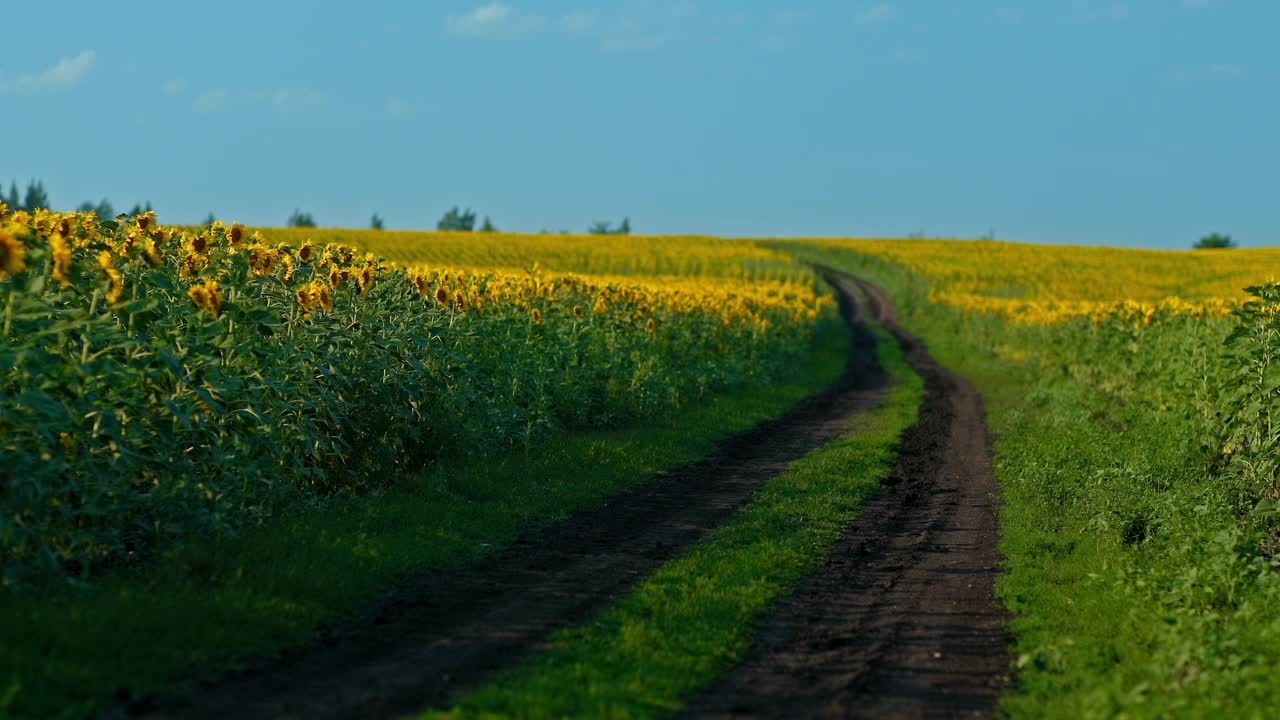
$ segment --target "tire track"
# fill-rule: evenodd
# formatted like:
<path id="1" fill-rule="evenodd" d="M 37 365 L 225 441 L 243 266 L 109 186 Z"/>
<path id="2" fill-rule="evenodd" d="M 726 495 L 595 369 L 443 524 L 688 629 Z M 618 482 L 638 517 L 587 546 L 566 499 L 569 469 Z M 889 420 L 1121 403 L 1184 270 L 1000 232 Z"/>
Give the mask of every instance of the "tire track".
<path id="1" fill-rule="evenodd" d="M 755 717 L 764 718 L 830 717 L 907 718 L 989 717 L 995 713 L 997 699 L 1008 682 L 1010 662 L 1006 612 L 994 593 L 999 570 L 997 513 L 998 489 L 991 471 L 990 446 L 981 398 L 969 383 L 937 364 L 919 341 L 896 324 L 892 305 L 881 290 L 862 281 L 824 269 L 833 282 L 861 287 L 874 315 L 903 345 L 909 363 L 925 380 L 926 394 L 917 424 L 904 434 L 895 468 L 831 552 L 825 567 L 809 579 L 767 620 L 746 660 L 701 698 L 688 714 L 705 718 Z"/>

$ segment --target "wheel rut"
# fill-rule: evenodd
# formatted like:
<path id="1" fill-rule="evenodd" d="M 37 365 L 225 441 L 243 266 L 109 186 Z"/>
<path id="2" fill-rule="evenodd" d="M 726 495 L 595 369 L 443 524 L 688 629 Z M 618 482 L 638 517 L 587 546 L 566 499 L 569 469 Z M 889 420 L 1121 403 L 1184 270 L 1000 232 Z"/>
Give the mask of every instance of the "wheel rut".
<path id="1" fill-rule="evenodd" d="M 894 469 L 830 553 L 825 566 L 810 578 L 766 620 L 746 660 L 694 703 L 688 716 L 703 718 L 794 718 L 801 717 L 930 718 L 989 717 L 995 713 L 997 699 L 1010 680 L 1008 617 L 994 590 L 999 569 L 997 512 L 998 489 L 991 470 L 990 442 L 981 398 L 969 383 L 937 364 L 919 341 L 896 324 L 892 304 L 880 288 L 824 269 L 833 283 L 859 286 L 875 319 L 899 340 L 912 367 L 924 378 L 926 394 L 917 423 L 904 434 Z"/>
<path id="2" fill-rule="evenodd" d="M 859 308 L 846 284 L 836 284 L 841 312 L 853 333 L 847 369 L 836 385 L 803 401 L 785 415 L 725 441 L 712 457 L 671 471 L 642 486 L 611 498 L 605 505 L 528 535 L 478 566 L 462 572 L 425 574 L 409 579 L 372 608 L 324 632 L 311 644 L 202 683 L 189 697 L 170 701 L 141 700 L 119 706 L 108 716 L 157 718 L 362 718 L 395 717 L 442 705 L 462 692 L 541 649 L 553 631 L 582 622 L 674 556 L 679 555 L 727 519 L 760 486 L 801 456 L 844 433 L 852 417 L 877 405 L 889 381 L 876 363 L 874 335 L 859 321 Z"/>

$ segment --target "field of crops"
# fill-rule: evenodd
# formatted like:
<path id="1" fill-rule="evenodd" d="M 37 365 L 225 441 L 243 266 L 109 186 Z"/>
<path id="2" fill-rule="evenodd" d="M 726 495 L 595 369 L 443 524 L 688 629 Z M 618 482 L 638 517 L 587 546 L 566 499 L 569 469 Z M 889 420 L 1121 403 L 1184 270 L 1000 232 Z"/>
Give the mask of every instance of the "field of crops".
<path id="1" fill-rule="evenodd" d="M 807 353 L 813 326 L 832 304 L 816 292 L 813 278 L 775 251 L 706 239 L 690 261 L 682 240 L 588 248 L 584 238 L 476 238 L 449 263 L 464 238 L 399 237 L 425 250 L 387 249 L 405 267 L 397 268 L 363 248 L 281 232 L 288 245 L 236 224 L 187 229 L 160 226 L 152 213 L 122 222 L 81 214 L 0 212 L 0 295 L 5 343 L 0 349 L 0 450 L 6 457 L 1 540 L 4 585 L 10 589 L 66 574 L 88 578 L 97 566 L 117 564 L 177 537 L 261 522 L 284 502 L 376 487 L 382 477 L 449 454 L 477 454 L 533 441 L 556 429 L 606 426 L 665 412 L 717 392 L 767 380 Z"/>
<path id="2" fill-rule="evenodd" d="M 731 394 L 758 395 L 812 359 L 837 310 L 813 265 L 849 272 L 887 289 L 900 319 L 941 362 L 971 379 L 985 399 L 1002 499 L 1000 599 L 1012 613 L 1017 683 L 1003 702 L 1013 716 L 1099 716 L 1227 713 L 1265 707 L 1278 699 L 1270 677 L 1280 649 L 1280 561 L 1280 256 L 1278 249 L 1172 252 L 973 241 L 804 239 L 780 240 L 253 228 L 219 222 L 199 227 L 163 227 L 152 213 L 107 221 L 88 213 L 12 212 L 0 205 L 0 546 L 4 600 L 18 622 L 4 637 L 31 632 L 33 647 L 77 647 L 95 637 L 120 638 L 115 621 L 92 621 L 97 601 L 131 622 L 132 634 L 159 633 L 136 605 L 164 616 L 166 582 L 146 574 L 155 561 L 230 593 L 248 568 L 247 606 L 223 619 L 247 634 L 270 626 L 257 650 L 274 654 L 366 595 L 328 599 L 324 612 L 305 610 L 306 582 L 286 591 L 265 560 L 188 558 L 179 550 L 261 529 L 245 548 L 281 532 L 310 540 L 355 584 L 375 591 L 417 569 L 415 557 L 384 567 L 397 534 L 438 501 L 451 513 L 513 514 L 503 494 L 525 501 L 548 486 L 468 488 L 455 480 L 422 482 L 423 467 L 473 468 L 580 433 L 649 425 Z M 570 692 L 583 691 L 601 712 L 650 715 L 653 707 L 676 708 L 724 668 L 696 657 L 659 662 L 674 634 L 723 663 L 740 655 L 755 618 L 785 586 L 754 597 L 706 641 L 721 582 L 743 592 L 765 586 L 734 578 L 718 540 L 697 547 L 697 573 L 676 562 L 598 621 L 564 636 L 551 660 L 533 662 L 508 697 L 502 683 L 480 688 L 468 708 L 544 706 L 574 714 Z M 854 505 L 835 510 L 813 495 L 806 510 L 787 510 L 788 491 L 771 485 L 747 527 L 725 529 L 753 572 L 768 573 L 787 537 L 797 543 L 789 583 L 814 570 L 826 546 L 805 547 L 792 523 L 831 514 L 819 535 L 833 543 Z M 239 663 L 225 628 L 190 636 L 182 614 L 163 621 L 169 649 L 153 664 L 120 657 L 123 676 L 162 687 L 207 662 Z M 359 519 L 342 531 L 306 530 L 308 518 L 364 513 L 408 477 L 421 496 L 386 529 Z M 430 536 L 473 563 L 497 539 L 452 532 L 448 516 Z M 859 453 L 879 459 L 859 482 L 874 487 L 902 427 L 890 422 Z M 921 386 L 899 355 L 897 405 L 882 411 L 905 425 Z M 606 657 L 634 686 L 600 670 L 582 687 L 556 665 L 559 656 L 598 670 Z M 84 677 L 52 670 L 23 680 L 73 695 Z M 602 466 L 640 450 L 591 436 Z M 674 582 L 711 594 L 682 606 L 668 595 Z M 841 488 L 823 463 L 796 466 L 822 482 Z M 82 707 L 101 709 L 112 689 L 86 689 Z M 648 677 L 683 688 L 679 697 L 643 684 Z M 521 526 L 510 520 L 500 542 L 513 542 Z M 628 471 L 639 477 L 666 469 L 642 464 Z M 11 691 L 33 709 L 46 699 Z M 559 516 L 550 498 L 538 522 Z M 751 555 L 760 528 L 774 533 Z M 556 492 L 578 492 L 557 475 Z M 37 599 L 59 597 L 47 614 Z"/>

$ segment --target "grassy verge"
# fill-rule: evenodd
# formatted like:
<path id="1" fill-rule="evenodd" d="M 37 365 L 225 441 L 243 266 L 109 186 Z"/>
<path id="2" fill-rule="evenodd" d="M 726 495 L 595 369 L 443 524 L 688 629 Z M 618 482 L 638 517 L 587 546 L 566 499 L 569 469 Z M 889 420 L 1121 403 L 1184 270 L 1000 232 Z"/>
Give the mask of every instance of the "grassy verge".
<path id="1" fill-rule="evenodd" d="M 382 495 L 348 498 L 300 512 L 230 538 L 196 539 L 142 569 L 102 579 L 91 586 L 42 597 L 0 596 L 0 716 L 53 718 L 87 716 L 116 699 L 179 691 L 193 674 L 228 667 L 306 640 L 320 625 L 342 619 L 408 573 L 465 566 L 513 541 L 524 530 L 554 521 L 652 477 L 655 473 L 707 455 L 719 440 L 779 414 L 805 396 L 834 380 L 843 369 L 849 338 L 843 324 L 834 320 L 821 326 L 812 359 L 787 381 L 720 397 L 659 420 L 627 429 L 566 434 L 530 450 L 468 462 L 444 463 Z"/>
<path id="2" fill-rule="evenodd" d="M 549 651 L 466 696 L 444 716 L 597 717 L 647 717 L 677 712 L 689 696 L 714 680 L 748 649 L 755 620 L 823 560 L 861 504 L 891 468 L 899 435 L 914 421 L 924 388 L 918 376 L 907 366 L 897 345 L 882 333 L 879 348 L 880 361 L 895 381 L 880 407 L 859 417 L 845 437 L 805 456 L 766 484 L 731 520 L 684 556 L 669 563 L 588 624 L 557 634 Z"/>
<path id="3" fill-rule="evenodd" d="M 1260 491 L 1247 478 L 1213 471 L 1201 442 L 1187 386 L 1198 381 L 1195 372 L 1156 372 L 1192 354 L 1213 354 L 1226 329 L 1192 325 L 1162 329 L 1179 337 L 1142 334 L 1119 351 L 1083 335 L 1064 337 L 1065 330 L 1015 330 L 999 322 L 928 305 L 922 281 L 872 258 L 826 254 L 823 259 L 877 280 L 896 299 L 902 323 L 924 340 L 937 360 L 972 380 L 984 396 L 995 443 L 996 474 L 1002 488 L 1001 549 L 1007 559 L 998 591 L 1015 616 L 1013 625 L 1018 661 L 1018 686 L 1002 702 L 1011 718 L 1176 717 L 1270 717 L 1280 703 L 1274 668 L 1280 666 L 1280 565 L 1262 548 L 1275 533 L 1274 520 L 1249 515 Z"/>

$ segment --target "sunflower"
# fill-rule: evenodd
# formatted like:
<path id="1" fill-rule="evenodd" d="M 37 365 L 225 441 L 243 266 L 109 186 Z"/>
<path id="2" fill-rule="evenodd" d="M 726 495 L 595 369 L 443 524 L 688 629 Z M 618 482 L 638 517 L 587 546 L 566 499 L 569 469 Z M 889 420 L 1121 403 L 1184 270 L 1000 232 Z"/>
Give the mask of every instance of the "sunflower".
<path id="1" fill-rule="evenodd" d="M 140 244 L 143 251 L 143 256 L 151 267 L 158 267 L 162 265 L 164 261 L 158 249 L 155 241 L 150 238 L 145 238 Z"/>
<path id="2" fill-rule="evenodd" d="M 109 283 L 108 289 L 106 295 L 107 302 L 111 304 L 118 303 L 123 293 L 123 279 L 121 274 L 114 266 L 112 255 L 106 251 L 102 251 L 98 256 L 99 265 L 107 276 Z"/>
<path id="3" fill-rule="evenodd" d="M 362 295 L 364 295 L 373 284 L 374 276 L 372 265 L 365 265 L 357 277 L 357 284 Z"/>
<path id="4" fill-rule="evenodd" d="M 51 254 L 51 275 L 64 288 L 70 285 L 67 275 L 72 257 L 72 253 L 62 234 L 56 233 L 49 238 Z"/>
<path id="5" fill-rule="evenodd" d="M 299 261 L 304 263 L 308 262 L 313 258 L 315 253 L 312 244 L 303 244 L 297 251 L 296 256 Z"/>
<path id="6" fill-rule="evenodd" d="M 332 310 L 334 306 L 331 290 L 327 285 L 317 282 L 312 283 L 315 290 L 316 297 L 321 307 L 327 310 Z"/>
<path id="7" fill-rule="evenodd" d="M 7 273 L 12 275 L 25 269 L 24 257 L 27 249 L 22 242 L 8 230 L 0 229 L 0 277 Z"/>
<path id="8" fill-rule="evenodd" d="M 196 255 L 201 255 L 207 250 L 208 244 L 208 238 L 203 234 L 198 234 L 187 237 L 189 252 Z"/>
<path id="9" fill-rule="evenodd" d="M 654 333 L 656 329 L 656 325 L 654 320 L 651 316 L 647 321 L 645 326 L 646 332 L 650 334 Z"/>
<path id="10" fill-rule="evenodd" d="M 260 276 L 264 276 L 270 273 L 278 256 L 278 252 L 270 248 L 259 245 L 249 246 L 247 251 L 249 255 L 250 264 L 254 273 Z"/>
<path id="11" fill-rule="evenodd" d="M 531 317 L 534 324 L 541 324 L 542 320 L 542 313 L 538 308 L 534 308 L 531 312 Z"/>
<path id="12" fill-rule="evenodd" d="M 146 231 L 148 227 L 154 224 L 156 219 L 156 213 L 150 210 L 135 217 L 135 221 L 139 230 Z"/>
<path id="13" fill-rule="evenodd" d="M 572 313 L 574 317 L 580 319 L 584 317 L 584 313 L 580 306 L 575 305 L 572 309 Z"/>
<path id="14" fill-rule="evenodd" d="M 216 281 L 207 280 L 199 284 L 193 285 L 188 291 L 188 295 L 197 307 L 208 311 L 216 318 L 220 313 L 223 299 L 223 295 Z"/>
<path id="15" fill-rule="evenodd" d="M 333 301 L 330 288 L 322 282 L 313 281 L 295 290 L 295 298 L 298 303 L 306 312 L 319 308 L 333 310 Z"/>
<path id="16" fill-rule="evenodd" d="M 227 240 L 229 244 L 234 246 L 240 244 L 244 238 L 245 230 L 244 225 L 234 221 L 227 232 Z"/>
<path id="17" fill-rule="evenodd" d="M 430 297 L 428 282 L 428 277 L 423 273 L 414 273 L 410 276 L 418 293 L 425 298 Z"/>

